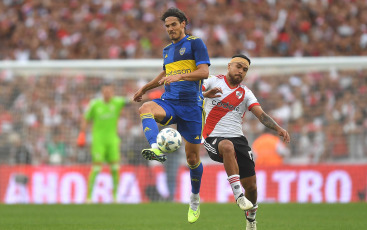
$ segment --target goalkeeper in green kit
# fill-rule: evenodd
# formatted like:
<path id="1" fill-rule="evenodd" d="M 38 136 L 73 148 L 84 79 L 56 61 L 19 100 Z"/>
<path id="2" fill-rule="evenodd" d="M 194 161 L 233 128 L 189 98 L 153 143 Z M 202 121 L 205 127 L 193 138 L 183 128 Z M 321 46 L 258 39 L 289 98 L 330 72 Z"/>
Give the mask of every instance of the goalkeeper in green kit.
<path id="1" fill-rule="evenodd" d="M 103 163 L 109 163 L 113 184 L 113 198 L 114 202 L 117 202 L 117 194 L 119 179 L 120 153 L 119 149 L 120 147 L 120 140 L 118 134 L 117 126 L 121 111 L 128 102 L 128 99 L 114 95 L 113 85 L 110 83 L 104 83 L 102 87 L 102 98 L 98 98 L 91 100 L 83 117 L 81 123 L 81 129 L 77 141 L 77 145 L 82 148 L 86 143 L 86 132 L 88 124 L 92 122 L 92 142 L 91 146 L 92 166 L 88 181 L 87 203 L 91 203 L 93 190 L 97 175 L 99 174 L 102 169 Z"/>

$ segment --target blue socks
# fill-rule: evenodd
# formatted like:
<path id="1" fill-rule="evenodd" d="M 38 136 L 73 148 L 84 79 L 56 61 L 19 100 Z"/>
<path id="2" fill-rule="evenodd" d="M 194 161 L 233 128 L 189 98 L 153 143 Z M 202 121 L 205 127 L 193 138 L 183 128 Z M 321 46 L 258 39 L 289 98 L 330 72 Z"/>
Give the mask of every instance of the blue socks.
<path id="1" fill-rule="evenodd" d="M 158 126 L 154 118 L 153 114 L 149 113 L 143 113 L 145 114 L 140 114 L 140 117 L 142 121 L 143 130 L 146 138 L 148 141 L 150 145 L 156 143 L 156 139 L 159 132 Z"/>
<path id="2" fill-rule="evenodd" d="M 192 190 L 191 190 L 193 194 L 198 194 L 200 191 L 201 180 L 203 172 L 203 166 L 201 162 L 200 160 L 200 162 L 193 166 L 189 165 L 190 170 L 190 174 Z"/>

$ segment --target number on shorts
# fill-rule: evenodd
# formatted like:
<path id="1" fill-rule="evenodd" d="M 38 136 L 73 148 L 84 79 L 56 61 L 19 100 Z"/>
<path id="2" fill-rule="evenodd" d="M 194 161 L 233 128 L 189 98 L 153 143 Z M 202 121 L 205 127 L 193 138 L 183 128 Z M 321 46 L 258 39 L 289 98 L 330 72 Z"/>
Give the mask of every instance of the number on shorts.
<path id="1" fill-rule="evenodd" d="M 253 159 L 253 155 L 252 151 L 248 151 L 249 156 L 252 161 L 255 159 Z"/>

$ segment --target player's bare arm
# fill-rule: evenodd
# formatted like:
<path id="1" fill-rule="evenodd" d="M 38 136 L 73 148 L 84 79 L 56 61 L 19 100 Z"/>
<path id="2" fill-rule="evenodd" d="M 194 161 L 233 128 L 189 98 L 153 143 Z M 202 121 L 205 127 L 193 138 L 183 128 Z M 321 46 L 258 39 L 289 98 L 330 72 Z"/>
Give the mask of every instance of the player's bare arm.
<path id="1" fill-rule="evenodd" d="M 155 88 L 159 87 L 161 85 L 160 81 L 165 75 L 165 71 L 162 71 L 158 76 L 148 83 L 142 87 L 135 93 L 133 97 L 133 101 L 138 102 L 142 101 L 142 96 L 148 91 Z"/>
<path id="2" fill-rule="evenodd" d="M 216 98 L 221 96 L 222 95 L 219 95 L 223 93 L 221 88 L 219 87 L 215 87 L 211 89 L 204 92 L 203 91 L 203 96 L 206 98 Z"/>
<path id="3" fill-rule="evenodd" d="M 195 81 L 202 80 L 208 78 L 209 74 L 209 66 L 206 64 L 201 64 L 197 66 L 197 70 L 194 71 L 190 73 L 168 76 L 160 80 L 160 83 L 163 84 L 168 84 L 182 80 L 189 81 Z"/>
<path id="4" fill-rule="evenodd" d="M 271 117 L 262 110 L 261 106 L 254 106 L 251 110 L 251 111 L 258 119 L 262 124 L 268 128 L 273 130 L 277 132 L 279 136 L 280 136 L 283 138 L 283 142 L 288 143 L 290 142 L 290 137 L 288 132 L 277 124 Z"/>

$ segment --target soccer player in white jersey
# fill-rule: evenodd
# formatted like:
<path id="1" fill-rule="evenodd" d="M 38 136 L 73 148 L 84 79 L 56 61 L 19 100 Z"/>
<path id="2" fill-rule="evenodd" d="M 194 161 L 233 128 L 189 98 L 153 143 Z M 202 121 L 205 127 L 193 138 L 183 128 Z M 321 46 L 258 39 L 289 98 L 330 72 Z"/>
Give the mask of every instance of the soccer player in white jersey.
<path id="1" fill-rule="evenodd" d="M 215 161 L 223 163 L 237 204 L 241 209 L 245 211 L 247 224 L 245 229 L 256 229 L 256 212 L 258 207 L 257 202 L 257 190 L 254 159 L 249 144 L 242 131 L 242 120 L 247 110 L 251 111 L 259 120 L 265 126 L 277 132 L 284 142 L 289 143 L 290 137 L 287 131 L 281 127 L 267 114 L 263 110 L 252 91 L 245 86 L 241 84 L 245 77 L 249 68 L 251 61 L 246 55 L 234 55 L 228 65 L 228 71 L 226 75 L 212 76 L 205 80 L 203 86 L 205 101 L 206 120 L 203 132 L 204 141 L 204 145 L 211 159 Z M 245 194 L 242 193 L 241 183 L 245 190 Z"/>

